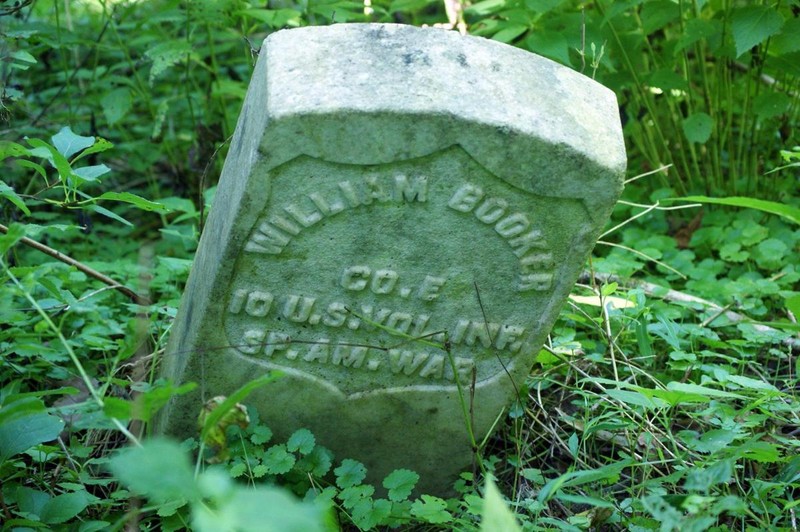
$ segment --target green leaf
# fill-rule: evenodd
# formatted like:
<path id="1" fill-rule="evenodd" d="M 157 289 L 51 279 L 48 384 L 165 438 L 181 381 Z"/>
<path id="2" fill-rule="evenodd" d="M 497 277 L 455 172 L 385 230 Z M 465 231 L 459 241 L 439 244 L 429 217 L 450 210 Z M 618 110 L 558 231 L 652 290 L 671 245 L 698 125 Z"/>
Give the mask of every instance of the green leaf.
<path id="1" fill-rule="evenodd" d="M 452 521 L 452 515 L 446 509 L 447 503 L 440 498 L 428 495 L 422 495 L 420 500 L 415 500 L 411 507 L 411 514 L 423 521 L 434 524 L 438 524 L 447 523 Z"/>
<path id="2" fill-rule="evenodd" d="M 294 456 L 287 451 L 285 445 L 281 444 L 272 447 L 265 452 L 262 459 L 263 461 L 263 465 L 267 467 L 270 474 L 284 474 L 290 471 L 295 464 L 296 460 Z"/>
<path id="3" fill-rule="evenodd" d="M 192 518 L 192 529 L 202 532 L 223 531 L 282 532 L 286 531 L 307 532 L 323 532 L 319 510 L 312 505 L 299 502 L 289 493 L 282 489 L 274 487 L 238 488 L 228 490 L 210 504 L 199 504 L 193 507 Z"/>
<path id="4" fill-rule="evenodd" d="M 77 491 L 56 496 L 48 500 L 43 506 L 38 514 L 42 522 L 49 524 L 57 524 L 64 523 L 74 518 L 84 511 L 88 505 L 98 499 L 85 491 Z"/>
<path id="5" fill-rule="evenodd" d="M 77 168 L 73 170 L 73 174 L 77 176 L 83 180 L 92 182 L 97 180 L 97 178 L 111 171 L 109 167 L 104 164 L 96 165 Z"/>
<path id="6" fill-rule="evenodd" d="M 770 37 L 780 32 L 784 22 L 783 18 L 778 11 L 771 7 L 764 5 L 752 5 L 734 10 L 731 19 L 731 28 L 736 48 L 736 56 L 739 57 L 752 48 L 760 44 Z"/>
<path id="7" fill-rule="evenodd" d="M 382 484 L 388 491 L 388 496 L 391 501 L 398 502 L 402 501 L 408 498 L 419 480 L 419 475 L 415 472 L 405 469 L 397 469 L 388 475 L 384 480 Z"/>
<path id="8" fill-rule="evenodd" d="M 33 150 L 31 154 L 35 151 L 37 156 L 48 159 L 58 171 L 61 179 L 66 182 L 72 177 L 73 172 L 69 162 L 66 157 L 59 152 L 57 148 L 39 139 L 32 138 L 28 138 L 27 142 L 37 150 Z"/>
<path id="9" fill-rule="evenodd" d="M 785 298 L 784 301 L 786 307 L 796 318 L 800 318 L 800 294 L 796 294 Z"/>
<path id="10" fill-rule="evenodd" d="M 60 418 L 47 413 L 45 405 L 40 399 L 33 397 L 25 397 L 0 407 L 0 465 L 12 456 L 41 443 L 54 440 L 64 428 L 64 421 Z"/>
<path id="11" fill-rule="evenodd" d="M 114 220 L 122 223 L 130 227 L 134 225 L 120 216 L 105 208 L 95 204 L 85 205 L 84 209 L 93 212 L 100 214 Z"/>
<path id="12" fill-rule="evenodd" d="M 366 467 L 361 463 L 352 459 L 345 459 L 340 466 L 335 469 L 334 472 L 336 476 L 336 484 L 341 488 L 346 488 L 356 486 L 362 482 L 366 475 Z"/>
<path id="13" fill-rule="evenodd" d="M 134 194 L 127 192 L 106 192 L 94 199 L 99 200 L 109 200 L 118 201 L 131 204 L 142 210 L 149 211 L 155 211 L 161 213 L 168 213 L 172 211 L 165 205 L 146 199 Z"/>
<path id="14" fill-rule="evenodd" d="M 155 46 L 147 51 L 145 55 L 153 61 L 153 65 L 151 69 L 149 80 L 151 87 L 155 80 L 169 68 L 178 63 L 188 59 L 194 55 L 192 44 L 184 39 L 164 42 Z"/>
<path id="15" fill-rule="evenodd" d="M 503 25 L 501 30 L 493 35 L 491 39 L 505 43 L 510 43 L 523 34 L 528 30 L 528 26 L 517 24 L 510 24 L 508 25 Z"/>
<path id="16" fill-rule="evenodd" d="M 30 150 L 19 144 L 13 142 L 7 141 L 0 141 L 0 161 L 2 161 L 9 157 L 25 157 L 30 156 Z"/>
<path id="17" fill-rule="evenodd" d="M 305 429 L 300 429 L 292 434 L 287 443 L 288 450 L 292 452 L 298 451 L 301 455 L 306 455 L 312 452 L 316 443 L 315 438 L 309 430 Z"/>
<path id="18" fill-rule="evenodd" d="M 776 270 L 782 267 L 785 258 L 791 251 L 789 247 L 781 240 L 774 238 L 769 238 L 759 243 L 754 249 L 752 255 L 759 267 L 768 270 Z"/>
<path id="19" fill-rule="evenodd" d="M 80 153 L 80 154 L 72 160 L 76 162 L 87 156 L 91 154 L 103 152 L 108 150 L 114 147 L 112 143 L 105 139 L 97 137 L 94 144 Z"/>
<path id="20" fill-rule="evenodd" d="M 682 124 L 684 133 L 687 139 L 691 142 L 703 144 L 709 140 L 713 130 L 713 120 L 707 113 L 695 113 L 684 120 Z"/>
<path id="21" fill-rule="evenodd" d="M 78 135 L 73 132 L 69 126 L 65 126 L 58 133 L 51 137 L 52 144 L 62 156 L 68 159 L 73 155 L 93 145 L 95 141 L 95 137 L 87 137 Z"/>
<path id="22" fill-rule="evenodd" d="M 22 199 L 16 194 L 15 190 L 0 179 L 0 197 L 3 197 L 7 199 L 13 204 L 27 215 L 30 215 L 31 213 L 27 206 Z"/>
<path id="23" fill-rule="evenodd" d="M 106 119 L 109 125 L 113 126 L 128 114 L 132 106 L 132 97 L 129 88 L 118 88 L 105 94 L 100 102 Z"/>
<path id="24" fill-rule="evenodd" d="M 715 198 L 704 196 L 689 196 L 681 198 L 668 198 L 661 201 L 677 201 L 694 202 L 716 204 L 739 207 L 744 207 L 758 210 L 783 217 L 792 222 L 800 225 L 800 209 L 786 204 L 763 200 L 745 197 L 737 197 Z"/>
<path id="25" fill-rule="evenodd" d="M 504 500 L 500 492 L 491 478 L 487 478 L 480 529 L 480 532 L 517 532 L 522 530 L 517 521 L 513 513 Z"/>
<path id="26" fill-rule="evenodd" d="M 0 258 L 20 240 L 24 237 L 26 233 L 24 224 L 13 223 L 8 227 L 8 231 L 5 235 L 0 231 Z"/>
<path id="27" fill-rule="evenodd" d="M 188 455 L 183 451 L 178 443 L 163 439 L 153 439 L 142 443 L 142 447 L 131 447 L 122 450 L 110 458 L 109 466 L 114 475 L 128 488 L 158 504 L 183 500 L 189 501 L 198 500 L 200 496 Z"/>
<path id="28" fill-rule="evenodd" d="M 262 445 L 266 443 L 271 439 L 273 434 L 271 430 L 267 426 L 259 425 L 253 428 L 253 433 L 250 437 L 251 442 L 256 445 Z"/>
<path id="29" fill-rule="evenodd" d="M 12 60 L 12 67 L 21 70 L 27 70 L 31 66 L 37 63 L 36 58 L 26 51 L 22 50 L 19 50 L 12 52 L 8 55 Z"/>
<path id="30" fill-rule="evenodd" d="M 789 96 L 782 92 L 764 92 L 755 98 L 753 102 L 753 110 L 760 120 L 764 120 L 782 115 L 788 111 L 792 101 Z M 800 40 L 800 35 L 797 39 Z"/>

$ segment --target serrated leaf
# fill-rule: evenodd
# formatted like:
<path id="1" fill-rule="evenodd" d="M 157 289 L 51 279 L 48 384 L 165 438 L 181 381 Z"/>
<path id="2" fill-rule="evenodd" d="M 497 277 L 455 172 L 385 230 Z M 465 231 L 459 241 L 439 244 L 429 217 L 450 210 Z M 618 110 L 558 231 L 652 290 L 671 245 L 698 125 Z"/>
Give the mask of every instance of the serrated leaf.
<path id="1" fill-rule="evenodd" d="M 30 215 L 31 213 L 27 206 L 22 199 L 16 193 L 13 188 L 8 185 L 4 182 L 0 180 L 0 197 L 4 197 L 27 215 Z"/>
<path id="2" fill-rule="evenodd" d="M 295 464 L 296 460 L 294 456 L 287 451 L 285 445 L 281 444 L 272 447 L 265 452 L 262 459 L 263 464 L 267 469 L 270 474 L 284 474 L 290 471 Z"/>
<path id="3" fill-rule="evenodd" d="M 188 59 L 195 54 L 190 43 L 183 39 L 168 41 L 157 45 L 146 52 L 145 55 L 153 61 L 153 65 L 151 69 L 149 80 L 151 87 L 155 80 L 169 68 L 178 63 Z"/>
<path id="4" fill-rule="evenodd" d="M 106 192 L 96 198 L 98 200 L 112 200 L 127 203 L 135 206 L 140 209 L 147 211 L 155 211 L 161 213 L 168 213 L 172 211 L 165 205 L 146 199 L 134 194 L 127 192 Z"/>
<path id="5" fill-rule="evenodd" d="M 388 491 L 388 496 L 391 501 L 398 502 L 402 501 L 408 498 L 419 480 L 419 475 L 413 471 L 405 469 L 397 469 L 388 475 L 384 480 L 382 484 Z"/>
<path id="6" fill-rule="evenodd" d="M 361 463 L 352 459 L 345 459 L 340 466 L 335 469 L 334 472 L 336 476 L 336 484 L 341 488 L 346 488 L 358 485 L 362 482 L 366 475 L 366 467 Z"/>
<path id="7" fill-rule="evenodd" d="M 56 134 L 51 137 L 52 144 L 62 156 L 68 159 L 73 155 L 93 145 L 95 141 L 95 137 L 91 136 L 81 136 L 74 133 L 69 126 L 65 126 Z"/>
<path id="8" fill-rule="evenodd" d="M 291 435 L 287 443 L 287 447 L 289 451 L 294 452 L 296 451 L 303 455 L 307 455 L 313 450 L 316 443 L 314 436 L 308 429 L 300 429 Z"/>
<path id="9" fill-rule="evenodd" d="M 736 49 L 736 56 L 739 57 L 752 48 L 760 44 L 770 37 L 780 32 L 784 22 L 783 18 L 777 10 L 769 6 L 763 5 L 752 5 L 734 10 L 731 16 L 731 29 Z"/>
<path id="10" fill-rule="evenodd" d="M 253 428 L 253 433 L 250 437 L 251 442 L 256 445 L 262 445 L 268 442 L 272 437 L 272 431 L 267 426 L 259 425 Z"/>
<path id="11" fill-rule="evenodd" d="M 411 514 L 423 521 L 434 524 L 438 524 L 447 523 L 452 521 L 452 515 L 446 510 L 447 504 L 445 501 L 438 497 L 427 495 L 422 495 L 421 499 L 414 501 L 411 507 Z"/>
<path id="12" fill-rule="evenodd" d="M 702 144 L 708 141 L 713 131 L 713 120 L 707 113 L 695 113 L 684 120 L 682 124 L 683 130 L 686 137 L 690 142 L 698 143 Z"/>
<path id="13" fill-rule="evenodd" d="M 237 478 L 243 475 L 247 471 L 246 465 L 242 462 L 238 462 L 230 467 L 229 473 L 232 478 Z"/>

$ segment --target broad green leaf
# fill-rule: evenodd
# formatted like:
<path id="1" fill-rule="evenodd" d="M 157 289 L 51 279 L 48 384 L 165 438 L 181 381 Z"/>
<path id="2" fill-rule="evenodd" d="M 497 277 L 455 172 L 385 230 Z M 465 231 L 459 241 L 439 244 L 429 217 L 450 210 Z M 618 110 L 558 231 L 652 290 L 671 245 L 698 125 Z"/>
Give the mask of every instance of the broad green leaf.
<path id="1" fill-rule="evenodd" d="M 642 7 L 640 17 L 642 21 L 642 30 L 645 36 L 649 35 L 654 32 L 662 28 L 680 16 L 680 9 L 678 4 L 669 0 L 653 0 L 645 3 Z"/>
<path id="2" fill-rule="evenodd" d="M 145 55 L 153 61 L 149 79 L 151 87 L 155 80 L 169 68 L 180 62 L 187 60 L 195 54 L 192 44 L 184 39 L 174 40 L 161 43 L 148 50 Z"/>
<path id="3" fill-rule="evenodd" d="M 306 532 L 320 532 L 324 530 L 319 510 L 314 505 L 299 502 L 286 491 L 276 487 L 262 487 L 254 488 L 237 488 L 228 490 L 219 497 L 213 500 L 213 504 L 199 504 L 193 507 L 192 518 L 192 529 L 202 532 L 234 531 L 253 532 L 283 532 L 287 531 Z"/>
<path id="4" fill-rule="evenodd" d="M 94 199 L 100 200 L 109 200 L 118 201 L 131 204 L 142 210 L 149 211 L 156 211 L 162 213 L 168 213 L 172 211 L 169 208 L 161 203 L 148 200 L 137 195 L 127 192 L 111 192 L 106 192 Z"/>
<path id="5" fill-rule="evenodd" d="M 525 39 L 525 47 L 532 52 L 545 56 L 567 66 L 571 66 L 570 49 L 569 40 L 563 32 L 536 29 L 538 30 L 530 33 Z"/>
<path id="6" fill-rule="evenodd" d="M 94 144 L 80 153 L 73 161 L 76 162 L 87 156 L 91 154 L 103 152 L 109 149 L 113 148 L 113 144 L 107 140 L 99 137 L 97 137 Z"/>
<path id="7" fill-rule="evenodd" d="M 13 142 L 7 141 L 0 141 L 0 161 L 2 161 L 9 157 L 25 157 L 30 155 L 30 150 L 19 144 Z"/>
<path id="8" fill-rule="evenodd" d="M 428 495 L 422 495 L 421 499 L 414 501 L 411 507 L 411 514 L 423 521 L 434 524 L 438 524 L 447 523 L 452 521 L 452 515 L 446 510 L 447 506 L 446 502 L 440 498 Z"/>
<path id="9" fill-rule="evenodd" d="M 102 176 L 111 171 L 109 167 L 104 164 L 96 165 L 77 168 L 73 170 L 73 174 L 85 181 L 96 181 L 98 177 Z"/>
<path id="10" fill-rule="evenodd" d="M 521 528 L 518 523 L 513 513 L 509 508 L 495 484 L 491 478 L 487 478 L 480 529 L 480 532 L 521 532 Z"/>
<path id="11" fill-rule="evenodd" d="M 200 496 L 188 454 L 183 451 L 178 443 L 163 439 L 153 439 L 142 443 L 142 447 L 131 447 L 122 450 L 110 458 L 110 469 L 117 478 L 132 491 L 143 496 L 158 504 L 167 502 L 184 500 L 189 501 L 197 500 Z"/>
<path id="12" fill-rule="evenodd" d="M 32 150 L 32 155 L 35 151 L 37 156 L 48 159 L 58 171 L 62 181 L 67 181 L 72 177 L 73 171 L 67 157 L 61 154 L 56 147 L 49 144 L 39 139 L 32 138 L 28 138 L 27 142 L 37 150 Z"/>
<path id="13" fill-rule="evenodd" d="M 12 68 L 16 68 L 20 70 L 27 70 L 31 66 L 37 63 L 36 58 L 26 51 L 22 50 L 18 50 L 10 53 L 9 56 L 12 59 L 11 64 Z"/>
<path id="14" fill-rule="evenodd" d="M 760 119 L 764 120 L 782 115 L 788 111 L 792 101 L 789 96 L 782 92 L 777 92 L 772 91 L 765 92 L 756 97 L 753 102 L 753 110 Z M 800 40 L 800 34 L 797 39 Z"/>
<path id="15" fill-rule="evenodd" d="M 780 393 L 778 389 L 774 385 L 759 379 L 754 379 L 749 377 L 737 375 L 728 375 L 725 379 L 726 383 L 730 382 L 743 388 L 754 390 Z"/>
<path id="16" fill-rule="evenodd" d="M 21 159 L 17 160 L 17 164 L 23 167 L 32 169 L 41 177 L 47 182 L 48 181 L 47 177 L 47 173 L 43 166 L 28 160 Z"/>
<path id="17" fill-rule="evenodd" d="M 366 475 L 366 467 L 361 463 L 352 459 L 344 459 L 341 465 L 334 470 L 336 477 L 336 484 L 341 488 L 346 488 L 356 486 L 362 482 Z"/>
<path id="18" fill-rule="evenodd" d="M 465 9 L 465 14 L 481 16 L 482 17 L 488 15 L 501 9 L 506 6 L 506 0 L 484 0 L 470 6 Z"/>
<path id="19" fill-rule="evenodd" d="M 6 233 L 0 232 L 0 260 L 4 255 L 10 249 L 20 240 L 26 235 L 25 227 L 21 224 L 13 223 L 8 228 L 8 232 Z"/>
<path id="20" fill-rule="evenodd" d="M 307 429 L 299 429 L 291 435 L 287 443 L 288 450 L 292 452 L 298 451 L 300 454 L 305 455 L 309 454 L 313 449 L 316 443 L 315 438 L 311 432 Z"/>
<path id="21" fill-rule="evenodd" d="M 504 43 L 510 43 L 528 30 L 528 26 L 517 24 L 512 24 L 508 25 L 503 25 L 500 30 L 492 36 L 492 39 Z"/>
<path id="22" fill-rule="evenodd" d="M 775 8 L 765 5 L 752 5 L 734 10 L 731 16 L 731 29 L 736 48 L 736 56 L 739 57 L 752 48 L 760 44 L 770 37 L 778 33 L 783 26 L 784 20 L 780 13 Z"/>
<path id="23" fill-rule="evenodd" d="M 47 524 L 60 524 L 70 520 L 79 515 L 88 505 L 98 499 L 85 491 L 77 491 L 56 496 L 48 500 L 41 509 L 39 515 L 41 521 Z"/>
<path id="24" fill-rule="evenodd" d="M 736 197 L 716 198 L 704 196 L 690 196 L 681 198 L 669 198 L 662 201 L 677 201 L 694 202 L 716 204 L 739 207 L 744 207 L 758 210 L 783 217 L 792 222 L 800 225 L 800 208 L 794 207 L 786 204 L 763 200 L 745 197 Z"/>
<path id="25" fill-rule="evenodd" d="M 713 120 L 707 113 L 695 113 L 684 120 L 682 124 L 684 133 L 687 139 L 691 142 L 703 144 L 709 140 L 713 130 Z"/>
<path id="26" fill-rule="evenodd" d="M 388 491 L 388 496 L 391 501 L 397 502 L 402 501 L 408 498 L 419 480 L 419 476 L 416 472 L 405 469 L 397 469 L 388 475 L 384 480 L 382 484 Z"/>
<path id="27" fill-rule="evenodd" d="M 784 302 L 787 309 L 793 313 L 795 317 L 800 319 L 800 293 L 792 296 L 785 298 Z"/>
<path id="28" fill-rule="evenodd" d="M 675 54 L 701 40 L 709 38 L 722 31 L 722 23 L 717 20 L 709 20 L 698 18 L 692 18 L 686 22 L 684 30 L 675 48 Z"/>
<path id="29" fill-rule="evenodd" d="M 15 190 L 0 179 L 0 197 L 3 197 L 7 199 L 13 204 L 27 215 L 30 215 L 31 213 L 27 206 L 22 199 L 16 194 Z"/>
<path id="30" fill-rule="evenodd" d="M 132 99 L 130 89 L 122 87 L 112 90 L 104 95 L 100 102 L 106 119 L 109 125 L 114 125 L 127 115 L 132 106 Z"/>
<path id="31" fill-rule="evenodd" d="M 89 136 L 81 136 L 74 133 L 69 126 L 65 126 L 58 133 L 51 137 L 53 145 L 63 157 L 68 159 L 73 155 L 93 145 L 95 141 L 95 137 Z"/>
<path id="32" fill-rule="evenodd" d="M 785 23 L 780 33 L 774 36 L 770 41 L 769 54 L 782 55 L 800 51 L 800 38 L 797 37 L 800 35 L 800 18 L 792 18 Z"/>
<path id="33" fill-rule="evenodd" d="M 25 451 L 38 444 L 56 439 L 64 427 L 64 421 L 60 418 L 47 413 L 45 405 L 40 399 L 33 397 L 26 397 L 3 406 L 0 410 L 0 464 L 16 454 Z"/>

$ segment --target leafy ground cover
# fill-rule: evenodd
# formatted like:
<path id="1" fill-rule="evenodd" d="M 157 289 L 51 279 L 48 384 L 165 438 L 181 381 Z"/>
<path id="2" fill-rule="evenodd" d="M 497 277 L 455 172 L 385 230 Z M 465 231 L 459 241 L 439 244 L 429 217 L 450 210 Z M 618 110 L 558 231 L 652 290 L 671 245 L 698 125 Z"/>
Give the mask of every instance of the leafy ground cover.
<path id="1" fill-rule="evenodd" d="M 765 4 L 667 1 L 595 2 L 489 0 L 469 4 L 420 1 L 270 3 L 151 0 L 139 2 L 0 3 L 3 140 L 0 144 L 0 249 L 3 284 L 0 293 L 0 514 L 4 529 L 246 529 L 305 530 L 386 528 L 449 529 L 796 530 L 800 480 L 798 378 L 800 287 L 797 123 L 798 3 Z M 598 79 L 615 90 L 621 102 L 632 179 L 599 246 L 498 432 L 480 448 L 479 466 L 463 476 L 450 500 L 412 492 L 417 479 L 413 471 L 397 470 L 376 487 L 363 484 L 364 467 L 347 456 L 332 456 L 307 430 L 276 442 L 268 425 L 246 408 L 248 387 L 222 404 L 210 405 L 196 438 L 182 443 L 149 438 L 148 422 L 169 397 L 188 389 L 156 379 L 158 365 L 215 185 L 261 38 L 282 27 L 366 20 L 448 25 L 541 53 Z"/>

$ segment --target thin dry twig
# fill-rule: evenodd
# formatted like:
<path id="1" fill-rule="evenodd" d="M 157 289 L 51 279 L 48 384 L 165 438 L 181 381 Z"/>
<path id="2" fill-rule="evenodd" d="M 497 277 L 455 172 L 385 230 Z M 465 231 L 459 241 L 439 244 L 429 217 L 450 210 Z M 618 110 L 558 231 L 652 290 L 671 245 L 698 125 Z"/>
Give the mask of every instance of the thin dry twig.
<path id="1" fill-rule="evenodd" d="M 140 305 L 150 305 L 151 303 L 148 299 L 139 295 L 129 288 L 73 258 L 53 248 L 27 237 L 21 237 L 20 242 L 67 264 L 75 267 L 79 270 L 91 277 L 104 283 L 124 294 L 136 303 Z M 4 225 L 0 224 L 0 232 L 7 234 L 9 229 Z"/>

